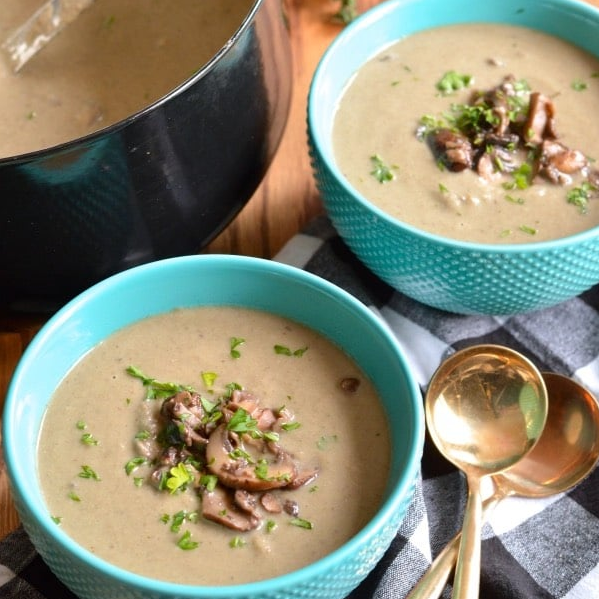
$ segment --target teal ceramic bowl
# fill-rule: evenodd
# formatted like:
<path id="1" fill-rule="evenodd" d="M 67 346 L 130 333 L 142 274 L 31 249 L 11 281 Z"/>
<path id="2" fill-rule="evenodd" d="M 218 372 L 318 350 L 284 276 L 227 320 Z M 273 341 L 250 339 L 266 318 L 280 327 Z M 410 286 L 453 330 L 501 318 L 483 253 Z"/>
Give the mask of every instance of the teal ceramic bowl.
<path id="1" fill-rule="evenodd" d="M 419 471 L 424 435 L 424 419 L 420 391 L 392 334 L 367 308 L 348 293 L 315 276 L 292 267 L 260 259 L 225 256 L 192 256 L 165 260 L 131 269 L 97 284 L 67 304 L 42 329 L 24 353 L 9 387 L 3 419 L 3 441 L 6 464 L 15 502 L 26 532 L 49 567 L 74 593 L 84 599 L 205 599 L 278 598 L 334 599 L 346 596 L 371 570 L 392 541 L 411 500 Z M 268 311 L 296 320 L 324 334 L 354 358 L 377 387 L 389 418 L 393 451 L 392 464 L 384 502 L 372 520 L 359 533 L 339 549 L 310 566 L 270 580 L 234 586 L 186 586 L 149 579 L 115 567 L 74 542 L 51 519 L 43 499 L 37 476 L 37 439 L 44 412 L 55 387 L 78 359 L 112 332 L 142 318 L 176 308 L 202 305 L 236 305 Z"/>
<path id="2" fill-rule="evenodd" d="M 338 101 L 348 81 L 361 65 L 389 44 L 419 30 L 461 22 L 500 22 L 540 29 L 569 41 L 599 57 L 599 9 L 571 0 L 488 0 L 481 2 L 466 0 L 388 0 L 366 12 L 341 32 L 326 51 L 315 72 L 308 97 L 308 136 L 315 179 L 326 209 L 336 229 L 359 259 L 385 282 L 410 297 L 430 306 L 457 313 L 507 315 L 531 311 L 552 306 L 579 294 L 599 282 L 599 228 L 555 241 L 508 245 L 466 243 L 427 233 L 392 218 L 374 206 L 351 187 L 336 164 L 332 145 L 331 132 Z"/>

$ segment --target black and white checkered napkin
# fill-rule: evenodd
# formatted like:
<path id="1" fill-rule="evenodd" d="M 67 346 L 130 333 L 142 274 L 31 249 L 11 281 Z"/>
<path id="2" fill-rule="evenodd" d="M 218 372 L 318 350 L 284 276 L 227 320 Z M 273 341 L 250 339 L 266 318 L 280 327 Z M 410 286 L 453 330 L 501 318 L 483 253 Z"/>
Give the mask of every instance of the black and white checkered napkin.
<path id="1" fill-rule="evenodd" d="M 580 296 L 553 308 L 521 316 L 505 318 L 454 315 L 424 306 L 394 291 L 362 266 L 339 238 L 327 219 L 322 216 L 292 239 L 275 259 L 308 270 L 346 289 L 380 315 L 393 330 L 408 359 L 419 384 L 424 389 L 440 362 L 456 349 L 479 343 L 494 343 L 508 346 L 523 353 L 541 369 L 572 376 L 599 396 L 599 285 Z M 509 498 L 500 503 L 483 529 L 481 599 L 599 599 L 599 468 L 588 478 L 568 493 L 540 500 Z M 439 455 L 431 442 L 427 439 L 422 466 L 422 478 L 402 526 L 392 545 L 375 569 L 351 595 L 349 599 L 400 599 L 406 596 L 437 554 L 460 528 L 466 496 L 465 479 Z M 33 549 L 23 531 L 19 529 L 0 544 L 0 597 L 26 599 L 70 599 L 75 597 L 55 579 Z M 448 587 L 442 598 L 451 596 Z"/>

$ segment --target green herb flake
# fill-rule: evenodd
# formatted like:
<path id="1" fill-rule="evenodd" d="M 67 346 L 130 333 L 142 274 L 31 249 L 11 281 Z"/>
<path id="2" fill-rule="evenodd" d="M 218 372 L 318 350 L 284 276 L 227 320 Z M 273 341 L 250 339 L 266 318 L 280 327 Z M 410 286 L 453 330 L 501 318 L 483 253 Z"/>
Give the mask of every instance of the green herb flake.
<path id="1" fill-rule="evenodd" d="M 245 343 L 245 339 L 236 337 L 231 337 L 229 341 L 230 345 L 230 356 L 235 359 L 241 358 L 241 355 L 237 348 Z"/>
<path id="2" fill-rule="evenodd" d="M 95 446 L 99 444 L 99 441 L 90 433 L 83 433 L 80 439 L 83 444 L 90 446 Z"/>
<path id="3" fill-rule="evenodd" d="M 444 96 L 453 94 L 462 89 L 469 87 L 473 81 L 473 77 L 470 75 L 457 73 L 454 69 L 446 72 L 436 84 L 436 89 Z"/>
<path id="4" fill-rule="evenodd" d="M 76 424 L 76 428 L 80 430 L 85 430 L 87 427 L 86 423 L 82 420 L 78 420 Z"/>
<path id="5" fill-rule="evenodd" d="M 291 525 L 299 527 L 304 529 L 311 530 L 313 529 L 313 523 L 308 520 L 301 518 L 296 517 L 291 519 L 290 522 Z"/>
<path id="6" fill-rule="evenodd" d="M 204 486 L 208 492 L 213 492 L 216 487 L 219 478 L 215 475 L 209 474 L 203 474 L 200 478 L 200 484 Z"/>
<path id="7" fill-rule="evenodd" d="M 537 230 L 536 228 L 525 225 L 520 225 L 519 230 L 529 235 L 535 235 L 537 234 Z"/>
<path id="8" fill-rule="evenodd" d="M 73 491 L 71 491 L 68 493 L 68 497 L 72 500 L 76 502 L 81 502 L 81 499 L 79 495 Z"/>
<path id="9" fill-rule="evenodd" d="M 523 198 L 519 197 L 515 197 L 510 195 L 506 195 L 505 198 L 508 202 L 515 204 L 523 205 L 525 202 Z"/>
<path id="10" fill-rule="evenodd" d="M 229 546 L 232 548 L 240 548 L 245 546 L 246 544 L 245 540 L 242 537 L 238 536 L 234 536 L 229 542 Z"/>
<path id="11" fill-rule="evenodd" d="M 440 192 L 443 194 L 447 194 L 449 193 L 449 189 L 444 185 L 445 184 L 439 183 L 438 187 Z"/>
<path id="12" fill-rule="evenodd" d="M 373 154 L 370 158 L 373 168 L 373 170 L 369 173 L 380 183 L 390 182 L 396 178 L 395 173 L 391 170 L 398 167 L 395 167 L 386 165 L 382 158 L 377 154 Z"/>
<path id="13" fill-rule="evenodd" d="M 60 525 L 62 521 L 62 517 L 58 516 L 51 516 L 51 519 L 55 524 Z"/>
<path id="14" fill-rule="evenodd" d="M 292 431 L 298 429 L 302 425 L 298 422 L 294 421 L 295 422 L 290 422 L 282 423 L 281 428 L 286 431 Z"/>
<path id="15" fill-rule="evenodd" d="M 125 371 L 132 376 L 139 379 L 146 388 L 146 400 L 160 400 L 165 399 L 181 391 L 185 391 L 194 392 L 193 387 L 170 382 L 162 382 L 147 376 L 138 367 L 132 366 L 128 366 Z"/>
<path id="16" fill-rule="evenodd" d="M 268 464 L 265 459 L 260 459 L 257 464 L 254 470 L 257 478 L 261 480 L 269 480 L 269 473 Z"/>
<path id="17" fill-rule="evenodd" d="M 148 430 L 144 430 L 139 432 L 135 435 L 135 440 L 146 440 L 150 438 L 151 434 Z"/>
<path id="18" fill-rule="evenodd" d="M 89 466 L 87 465 L 82 465 L 81 470 L 78 475 L 80 478 L 96 480 L 96 481 L 100 481 L 101 480 L 97 473 Z"/>
<path id="19" fill-rule="evenodd" d="M 135 457 L 128 461 L 125 465 L 125 471 L 127 475 L 130 475 L 134 470 L 148 462 L 147 458 L 143 457 Z"/>
<path id="20" fill-rule="evenodd" d="M 217 378 L 217 374 L 214 372 L 208 372 L 204 371 L 202 372 L 201 373 L 201 377 L 205 387 L 209 389 L 213 387 L 215 382 Z"/>
<path id="21" fill-rule="evenodd" d="M 184 491 L 189 483 L 193 482 L 194 478 L 184 463 L 180 462 L 169 470 L 169 474 L 166 482 L 166 486 L 170 491 L 173 494 L 178 491 Z"/>
<path id="22" fill-rule="evenodd" d="M 567 202 L 576 206 L 581 214 L 585 214 L 588 209 L 588 202 L 597 188 L 589 182 L 585 180 L 581 185 L 570 190 L 566 196 Z"/>
<path id="23" fill-rule="evenodd" d="M 275 353 L 279 355 L 291 356 L 295 357 L 299 357 L 303 356 L 306 351 L 308 351 L 308 346 L 304 347 L 293 350 L 286 346 L 278 344 L 275 344 L 273 348 Z"/>
<path id="24" fill-rule="evenodd" d="M 266 533 L 270 533 L 274 531 L 277 527 L 277 523 L 273 520 L 268 519 L 265 527 Z"/>
<path id="25" fill-rule="evenodd" d="M 249 433 L 257 430 L 257 420 L 253 419 L 249 413 L 244 408 L 238 408 L 227 423 L 227 429 L 234 432 L 241 433 Z"/>
<path id="26" fill-rule="evenodd" d="M 169 514 L 165 513 L 160 517 L 160 521 L 166 524 L 170 521 L 170 517 Z"/>
<path id="27" fill-rule="evenodd" d="M 578 80 L 574 80 L 571 84 L 571 88 L 575 91 L 585 91 L 588 87 L 587 83 L 580 79 L 576 79 Z"/>
<path id="28" fill-rule="evenodd" d="M 198 541 L 193 541 L 191 537 L 191 533 L 189 531 L 185 531 L 178 541 L 177 544 L 180 549 L 185 550 L 191 550 L 196 549 L 199 545 Z"/>

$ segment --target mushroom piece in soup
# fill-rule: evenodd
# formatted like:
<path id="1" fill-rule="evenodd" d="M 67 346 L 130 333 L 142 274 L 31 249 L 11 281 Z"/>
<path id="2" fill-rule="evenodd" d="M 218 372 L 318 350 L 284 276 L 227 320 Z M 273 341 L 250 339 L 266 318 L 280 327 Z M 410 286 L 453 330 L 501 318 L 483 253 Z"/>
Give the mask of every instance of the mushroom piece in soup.
<path id="1" fill-rule="evenodd" d="M 81 545 L 115 565 L 149 577 L 188 584 L 227 585 L 259 580 L 287 573 L 322 558 L 355 535 L 377 511 L 386 489 L 390 459 L 390 437 L 384 409 L 370 380 L 342 350 L 315 331 L 290 320 L 261 311 L 230 307 L 183 308 L 139 321 L 111 335 L 80 360 L 59 385 L 45 415 L 39 442 L 39 474 L 50 517 Z"/>
<path id="2" fill-rule="evenodd" d="M 599 138 L 589 134 L 588 119 L 599 107 L 599 59 L 567 42 L 540 31 L 510 25 L 477 23 L 446 26 L 417 32 L 389 46 L 361 67 L 349 83 L 340 101 L 333 128 L 334 149 L 339 167 L 356 190 L 390 216 L 426 231 L 446 237 L 478 243 L 530 243 L 568 236 L 599 226 Z M 439 52 L 440 48 L 460 48 L 455 52 Z"/>

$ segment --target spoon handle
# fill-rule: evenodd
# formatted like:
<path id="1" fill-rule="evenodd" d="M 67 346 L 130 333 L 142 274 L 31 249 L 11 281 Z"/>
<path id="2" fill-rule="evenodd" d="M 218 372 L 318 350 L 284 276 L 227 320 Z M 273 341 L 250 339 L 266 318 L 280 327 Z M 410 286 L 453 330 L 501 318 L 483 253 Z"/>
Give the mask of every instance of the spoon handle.
<path id="1" fill-rule="evenodd" d="M 58 33 L 67 25 L 71 23 L 84 9 L 91 5 L 94 0 L 46 0 L 27 20 L 10 34 L 2 45 L 2 49 L 15 73 L 17 72 Z"/>
<path id="2" fill-rule="evenodd" d="M 438 599 L 441 595 L 448 581 L 457 558 L 461 539 L 461 532 L 458 532 L 439 554 L 417 584 L 407 596 L 406 599 Z M 503 492 L 497 490 L 494 494 L 483 502 L 483 513 L 482 517 L 483 521 L 490 514 L 497 504 L 504 496 Z"/>
<path id="3" fill-rule="evenodd" d="M 480 485 L 482 476 L 470 475 L 468 479 L 468 498 L 465 511 L 461 538 L 454 577 L 452 599 L 479 599 L 481 551 L 482 503 Z"/>

